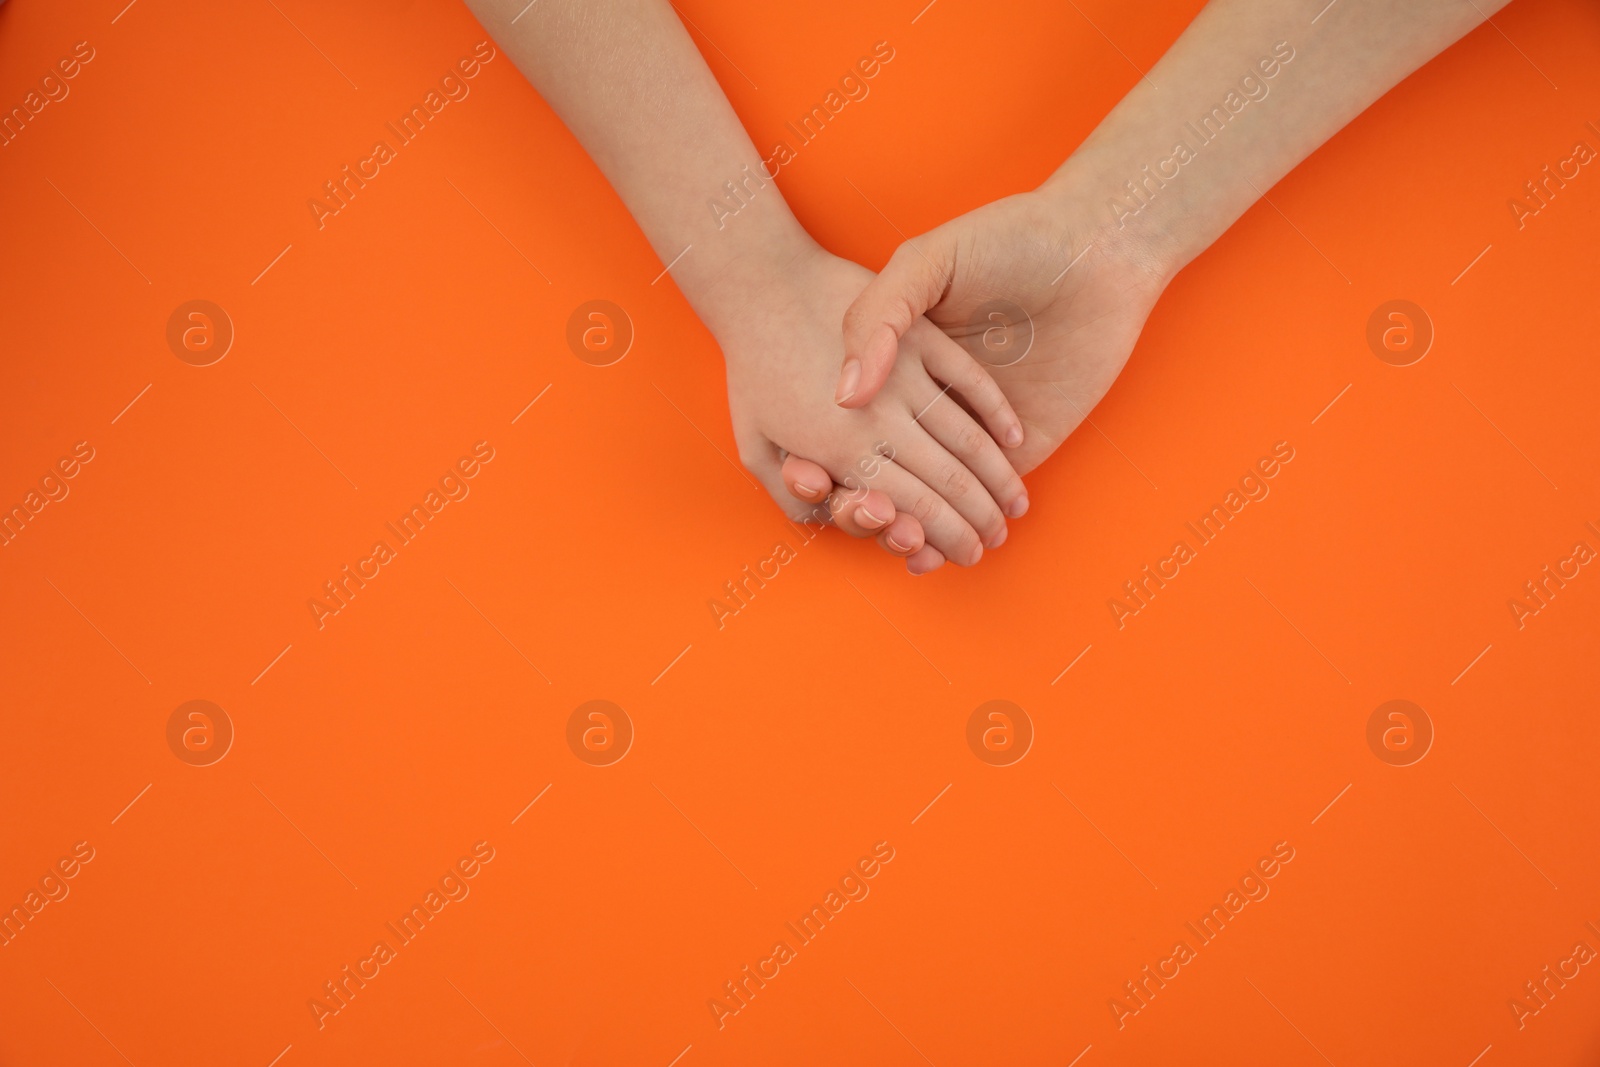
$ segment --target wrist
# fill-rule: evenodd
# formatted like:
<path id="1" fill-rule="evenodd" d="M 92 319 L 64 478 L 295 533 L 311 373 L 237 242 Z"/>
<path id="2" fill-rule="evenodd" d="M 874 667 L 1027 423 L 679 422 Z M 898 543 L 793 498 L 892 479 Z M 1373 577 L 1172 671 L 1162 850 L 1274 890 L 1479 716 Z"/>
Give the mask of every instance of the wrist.
<path id="1" fill-rule="evenodd" d="M 1208 244 L 1186 213 L 1190 206 L 1186 199 L 1174 196 L 1159 204 L 1152 196 L 1141 201 L 1131 195 L 1128 186 L 1133 179 L 1143 177 L 1140 167 L 1080 149 L 1035 190 L 1062 217 L 1082 219 L 1088 239 L 1099 251 L 1131 263 L 1163 287 Z"/>
<path id="2" fill-rule="evenodd" d="M 1171 214 L 1146 211 L 1126 215 L 1113 207 L 1118 189 L 1127 194 L 1115 177 L 1116 169 L 1073 156 L 1035 190 L 1059 219 L 1070 219 L 1076 246 L 1092 246 L 1098 256 L 1124 262 L 1162 289 L 1204 248 L 1189 240 L 1183 226 L 1171 226 Z"/>
<path id="3" fill-rule="evenodd" d="M 710 214 L 678 264 L 671 271 L 673 278 L 707 328 L 722 342 L 748 315 L 748 308 L 777 286 L 792 283 L 795 265 L 821 249 L 789 211 L 774 187 L 767 203 L 752 202 L 736 217 L 711 220 Z"/>

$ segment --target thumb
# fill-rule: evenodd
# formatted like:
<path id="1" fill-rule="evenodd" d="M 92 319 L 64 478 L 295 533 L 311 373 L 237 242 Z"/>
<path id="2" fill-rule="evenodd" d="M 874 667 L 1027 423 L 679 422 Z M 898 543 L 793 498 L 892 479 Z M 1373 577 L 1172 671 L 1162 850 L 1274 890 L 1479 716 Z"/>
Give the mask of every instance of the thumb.
<path id="1" fill-rule="evenodd" d="M 843 333 L 846 355 L 835 400 L 841 407 L 856 408 L 865 405 L 880 391 L 894 366 L 899 340 L 926 311 L 942 299 L 954 267 L 953 245 L 939 230 L 898 247 L 883 270 L 864 289 L 844 314 Z"/>

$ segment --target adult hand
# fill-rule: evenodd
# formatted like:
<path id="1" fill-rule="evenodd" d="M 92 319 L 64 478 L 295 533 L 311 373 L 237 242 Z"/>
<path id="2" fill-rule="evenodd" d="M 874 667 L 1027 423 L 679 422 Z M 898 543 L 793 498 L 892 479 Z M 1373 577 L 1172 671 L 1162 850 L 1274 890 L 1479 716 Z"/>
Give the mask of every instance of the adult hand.
<path id="1" fill-rule="evenodd" d="M 1033 470 L 1065 440 L 1109 389 L 1130 354 L 1148 314 L 1175 270 L 1153 244 L 1106 225 L 1097 213 L 1102 200 L 1065 184 L 994 201 L 899 246 L 884 269 L 856 298 L 844 316 L 845 360 L 837 394 L 842 407 L 857 408 L 876 396 L 893 369 L 906 331 L 924 316 L 965 347 L 992 375 L 1024 425 L 1023 442 L 1005 453 L 1019 474 Z M 784 465 L 784 481 L 805 500 L 799 488 L 829 484 L 822 471 L 807 459 L 791 455 Z M 912 573 L 925 573 L 944 562 L 930 545 L 908 557 Z M 895 523 L 903 542 L 910 528 L 902 515 Z"/>

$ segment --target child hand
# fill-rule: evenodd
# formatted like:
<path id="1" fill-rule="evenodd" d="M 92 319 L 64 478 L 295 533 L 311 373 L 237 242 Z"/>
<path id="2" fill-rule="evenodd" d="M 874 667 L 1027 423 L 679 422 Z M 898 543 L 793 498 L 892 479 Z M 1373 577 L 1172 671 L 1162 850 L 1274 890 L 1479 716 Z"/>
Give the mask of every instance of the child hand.
<path id="1" fill-rule="evenodd" d="M 727 359 L 730 404 L 741 460 L 792 518 L 805 518 L 782 479 L 781 465 L 786 452 L 810 457 L 818 465 L 820 486 L 799 486 L 825 493 L 836 483 L 844 488 L 830 508 L 849 532 L 880 532 L 890 550 L 905 555 L 922 548 L 919 530 L 941 555 L 963 566 L 978 562 L 984 547 L 997 547 L 1007 537 L 1006 517 L 1019 517 L 1028 506 L 1021 480 L 995 440 L 1022 440 L 1019 420 L 982 364 L 926 321 L 907 322 L 894 363 L 871 399 L 845 408 L 836 404 L 834 384 L 843 350 L 838 324 L 846 308 L 873 276 L 868 271 L 809 244 L 771 267 L 729 271 L 718 287 L 740 286 L 741 314 L 720 317 L 717 338 Z M 981 426 L 963 404 L 983 418 Z"/>

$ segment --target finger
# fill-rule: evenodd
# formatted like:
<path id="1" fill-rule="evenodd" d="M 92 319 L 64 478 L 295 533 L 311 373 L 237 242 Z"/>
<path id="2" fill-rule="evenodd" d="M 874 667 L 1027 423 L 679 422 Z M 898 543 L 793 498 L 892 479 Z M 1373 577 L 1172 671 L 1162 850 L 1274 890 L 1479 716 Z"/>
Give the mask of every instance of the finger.
<path id="1" fill-rule="evenodd" d="M 924 329 L 919 323 L 914 334 L 920 343 L 923 365 L 931 375 L 950 386 L 982 420 L 993 440 L 1012 448 L 1021 446 L 1024 435 L 1021 421 L 988 368 L 968 351 L 930 324 Z"/>
<path id="2" fill-rule="evenodd" d="M 976 475 L 927 432 L 923 431 L 920 436 L 905 435 L 904 444 L 896 447 L 895 462 L 934 491 L 967 526 L 974 530 L 985 548 L 997 548 L 1005 541 L 1008 531 L 1003 511 Z M 946 548 L 934 534 L 934 526 L 924 521 L 930 540 L 954 563 L 967 566 L 977 561 L 977 554 L 970 557 Z M 980 433 L 981 429 L 973 422 L 972 429 Z M 922 519 L 921 515 L 912 509 L 913 516 Z M 942 398 L 939 403 L 947 402 L 949 398 Z"/>
<path id="3" fill-rule="evenodd" d="M 939 395 L 917 416 L 917 421 L 962 467 L 971 472 L 1006 516 L 1017 519 L 1028 509 L 1027 493 L 1022 481 L 1006 456 L 992 438 L 952 396 Z M 985 543 L 992 547 L 997 546 L 986 537 Z"/>
<path id="4" fill-rule="evenodd" d="M 894 463 L 883 466 L 877 477 L 878 487 L 887 493 L 898 511 L 915 519 L 923 529 L 927 543 L 952 562 L 965 566 L 975 564 L 982 556 L 983 542 L 978 533 L 953 504 L 910 469 L 901 465 L 899 452 L 912 452 L 920 468 L 934 470 L 939 466 L 928 454 L 944 451 L 923 432 L 916 430 L 921 440 L 897 452 Z M 969 473 L 968 493 L 982 494 L 987 500 L 987 494 Z M 997 507 L 990 498 L 988 503 L 996 519 L 1004 526 Z M 960 466 L 944 452 L 946 462 L 952 467 Z"/>
<path id="5" fill-rule="evenodd" d="M 920 523 L 910 515 L 897 513 L 894 519 L 882 530 L 877 534 L 877 541 L 884 550 L 901 557 L 910 557 L 922 549 L 925 543 L 925 535 Z"/>
<path id="6" fill-rule="evenodd" d="M 944 565 L 945 559 L 937 549 L 930 545 L 927 545 L 907 559 L 907 569 L 913 576 L 920 576 L 931 572 Z"/>
<path id="7" fill-rule="evenodd" d="M 846 408 L 857 408 L 869 402 L 880 391 L 895 362 L 899 340 L 921 316 L 941 298 L 954 268 L 954 245 L 937 230 L 899 247 L 881 272 L 862 291 L 845 313 L 843 330 L 846 354 L 835 401 Z"/>
<path id="8" fill-rule="evenodd" d="M 853 537 L 861 538 L 870 537 L 889 526 L 896 517 L 897 510 L 889 495 L 878 489 L 834 487 L 828 498 L 828 507 L 837 527 Z"/>
<path id="9" fill-rule="evenodd" d="M 739 456 L 741 465 L 769 494 L 777 505 L 792 522 L 814 524 L 821 527 L 833 521 L 825 502 L 808 503 L 796 497 L 786 477 L 782 451 L 768 440 L 758 440 L 751 442 L 741 442 Z M 831 487 L 833 481 L 824 474 L 825 484 Z"/>
<path id="10" fill-rule="evenodd" d="M 782 479 L 792 495 L 809 503 L 819 503 L 827 499 L 833 484 L 831 476 L 818 464 L 791 454 L 784 459 L 782 466 Z"/>

